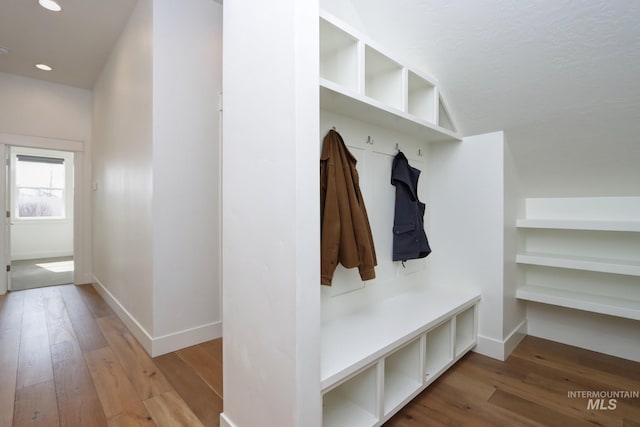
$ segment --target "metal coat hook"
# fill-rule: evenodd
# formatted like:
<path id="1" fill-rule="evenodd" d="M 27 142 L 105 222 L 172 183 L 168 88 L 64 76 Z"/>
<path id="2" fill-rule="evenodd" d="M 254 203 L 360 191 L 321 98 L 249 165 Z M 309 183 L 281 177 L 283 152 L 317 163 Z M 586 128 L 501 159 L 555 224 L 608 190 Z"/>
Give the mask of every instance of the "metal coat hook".
<path id="1" fill-rule="evenodd" d="M 419 149 L 418 152 L 418 156 L 423 156 L 421 149 Z"/>
<path id="2" fill-rule="evenodd" d="M 395 146 L 396 151 L 399 151 L 397 152 L 401 151 L 398 143 L 396 143 Z"/>
<path id="3" fill-rule="evenodd" d="M 367 136 L 367 138 L 366 143 L 369 144 L 373 145 L 374 144 L 374 140 L 370 137 L 372 136 Z"/>

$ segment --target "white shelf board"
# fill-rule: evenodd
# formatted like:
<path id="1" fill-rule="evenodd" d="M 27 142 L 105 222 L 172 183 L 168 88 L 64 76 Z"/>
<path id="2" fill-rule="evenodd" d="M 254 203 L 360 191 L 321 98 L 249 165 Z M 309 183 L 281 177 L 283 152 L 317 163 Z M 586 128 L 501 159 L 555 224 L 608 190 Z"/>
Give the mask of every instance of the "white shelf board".
<path id="1" fill-rule="evenodd" d="M 640 221 L 610 221 L 588 220 L 544 219 L 519 219 L 516 223 L 518 228 L 560 229 L 575 230 L 600 231 L 612 231 L 635 232 L 640 232 Z"/>
<path id="2" fill-rule="evenodd" d="M 516 296 L 519 299 L 559 306 L 586 311 L 631 319 L 640 320 L 640 301 L 636 301 L 582 293 L 540 286 L 527 285 L 517 289 Z"/>
<path id="3" fill-rule="evenodd" d="M 617 260 L 589 257 L 581 257 L 540 253 L 522 253 L 516 255 L 516 262 L 520 264 L 525 264 L 581 270 L 628 275 L 636 276 L 640 276 L 640 261 L 622 260 Z"/>
<path id="4" fill-rule="evenodd" d="M 352 402 L 346 399 L 340 402 L 332 402 L 329 406 L 325 406 L 323 413 L 323 427 L 339 427 L 343 426 L 364 427 L 369 427 L 376 424 L 378 420 L 375 416 Z"/>
<path id="5" fill-rule="evenodd" d="M 321 108 L 329 110 L 360 120 L 375 123 L 380 126 L 413 136 L 421 140 L 428 142 L 461 141 L 460 136 L 448 129 L 444 128 L 402 111 L 388 106 L 372 98 L 360 94 L 345 88 L 328 80 L 320 78 L 320 104 Z"/>
<path id="6" fill-rule="evenodd" d="M 438 289 L 432 289 L 423 291 L 404 293 L 348 315 L 322 324 L 321 331 L 321 383 L 323 392 L 384 356 L 388 353 L 413 339 L 454 314 L 475 304 L 480 298 L 480 293 L 460 290 Z"/>

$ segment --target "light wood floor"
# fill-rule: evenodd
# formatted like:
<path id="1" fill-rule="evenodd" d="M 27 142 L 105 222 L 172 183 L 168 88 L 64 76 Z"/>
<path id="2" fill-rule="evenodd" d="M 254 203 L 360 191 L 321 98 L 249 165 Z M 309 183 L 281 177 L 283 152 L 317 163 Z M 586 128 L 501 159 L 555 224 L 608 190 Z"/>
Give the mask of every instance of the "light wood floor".
<path id="1" fill-rule="evenodd" d="M 45 426 L 171 426 L 218 426 L 218 416 L 222 409 L 222 340 L 215 340 L 152 359 L 144 351 L 91 286 L 62 286 L 14 292 L 0 298 L 0 427 Z M 567 392 L 581 390 L 595 391 L 608 390 L 640 391 L 640 364 L 528 336 L 504 363 L 473 353 L 466 356 L 386 424 L 392 427 L 457 426 L 595 426 L 640 427 L 640 399 L 618 399 L 615 410 L 587 410 L 587 399 L 568 398 Z"/>

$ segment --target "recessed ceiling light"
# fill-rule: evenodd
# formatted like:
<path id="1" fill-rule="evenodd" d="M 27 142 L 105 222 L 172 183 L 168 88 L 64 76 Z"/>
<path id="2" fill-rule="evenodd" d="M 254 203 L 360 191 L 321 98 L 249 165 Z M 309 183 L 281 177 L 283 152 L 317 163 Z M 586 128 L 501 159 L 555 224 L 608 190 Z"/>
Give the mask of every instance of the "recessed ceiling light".
<path id="1" fill-rule="evenodd" d="M 44 71 L 51 71 L 52 69 L 52 67 L 48 65 L 44 64 L 36 64 L 36 68 L 37 68 Z"/>
<path id="2" fill-rule="evenodd" d="M 54 0 L 39 0 L 39 4 L 43 7 L 49 10 L 58 12 L 62 9 L 60 5 Z"/>

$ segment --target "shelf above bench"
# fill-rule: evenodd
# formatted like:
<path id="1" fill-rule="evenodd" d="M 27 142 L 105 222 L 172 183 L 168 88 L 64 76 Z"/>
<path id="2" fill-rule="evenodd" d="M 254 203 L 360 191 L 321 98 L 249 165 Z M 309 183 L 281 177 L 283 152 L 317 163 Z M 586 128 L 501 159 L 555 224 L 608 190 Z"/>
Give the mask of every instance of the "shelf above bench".
<path id="1" fill-rule="evenodd" d="M 457 134 L 445 128 L 437 126 L 424 120 L 388 106 L 372 98 L 360 95 L 325 79 L 320 79 L 320 105 L 324 108 L 353 118 L 370 122 L 374 122 L 383 127 L 407 134 L 428 142 L 446 142 L 459 141 L 462 139 Z"/>
<path id="2" fill-rule="evenodd" d="M 516 297 L 519 299 L 575 309 L 609 315 L 636 320 L 640 320 L 640 301 L 636 301 L 582 293 L 554 288 L 539 286 L 527 285 L 519 288 L 516 292 Z"/>

